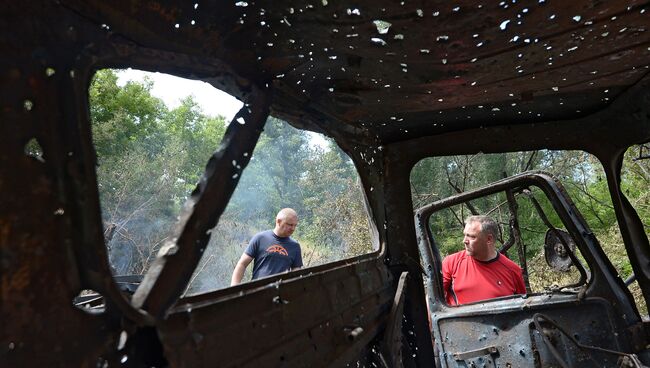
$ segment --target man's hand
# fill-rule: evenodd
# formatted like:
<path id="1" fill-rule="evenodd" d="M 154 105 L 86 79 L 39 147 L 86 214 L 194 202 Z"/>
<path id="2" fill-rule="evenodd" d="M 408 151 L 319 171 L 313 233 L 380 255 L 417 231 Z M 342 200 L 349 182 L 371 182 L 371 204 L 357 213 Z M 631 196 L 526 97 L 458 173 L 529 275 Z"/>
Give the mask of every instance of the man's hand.
<path id="1" fill-rule="evenodd" d="M 231 286 L 240 284 L 246 269 L 253 259 L 253 258 L 245 253 L 243 253 L 234 269 L 231 280 Z"/>

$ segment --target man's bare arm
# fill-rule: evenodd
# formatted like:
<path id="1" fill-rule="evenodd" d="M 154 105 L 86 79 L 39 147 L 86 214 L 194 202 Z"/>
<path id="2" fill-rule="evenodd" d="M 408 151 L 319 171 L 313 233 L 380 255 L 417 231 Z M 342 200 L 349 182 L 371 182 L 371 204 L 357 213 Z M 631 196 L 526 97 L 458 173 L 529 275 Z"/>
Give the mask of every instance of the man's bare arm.
<path id="1" fill-rule="evenodd" d="M 233 272 L 231 280 L 231 286 L 240 284 L 246 269 L 253 259 L 253 258 L 248 255 L 245 252 L 240 258 Z"/>

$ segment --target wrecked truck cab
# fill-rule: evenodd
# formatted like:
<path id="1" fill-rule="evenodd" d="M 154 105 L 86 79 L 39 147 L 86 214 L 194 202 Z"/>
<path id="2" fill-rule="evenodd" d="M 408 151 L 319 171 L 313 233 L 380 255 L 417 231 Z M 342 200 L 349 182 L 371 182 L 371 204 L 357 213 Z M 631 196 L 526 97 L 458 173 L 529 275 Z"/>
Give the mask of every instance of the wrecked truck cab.
<path id="1" fill-rule="evenodd" d="M 631 294 L 602 249 L 599 243 L 558 180 L 545 172 L 525 172 L 482 187 L 434 202 L 415 210 L 416 231 L 425 278 L 425 286 L 437 359 L 440 367 L 474 366 L 497 367 L 565 367 L 598 365 L 607 367 L 628 366 L 621 362 L 648 361 L 650 352 L 643 341 L 643 332 L 648 323 L 642 321 Z M 443 258 L 439 245 L 442 240 L 432 219 L 438 213 L 454 207 L 466 208 L 476 215 L 472 202 L 484 201 L 483 206 L 503 227 L 502 245 L 497 247 L 500 253 L 506 253 L 521 266 L 526 286 L 526 294 L 500 297 L 457 306 L 446 304 L 441 271 Z M 573 268 L 576 274 L 563 285 L 552 284 L 545 288 L 531 287 L 530 279 L 533 262 L 546 264 L 546 268 L 537 266 L 545 273 L 542 277 L 551 278 L 553 273 L 567 274 Z M 538 251 L 532 261 L 528 259 L 526 249 L 531 247 L 531 238 L 524 236 L 526 231 L 538 232 Z M 521 206 L 522 201 L 532 202 L 529 211 Z M 537 223 L 531 223 L 531 214 L 537 215 Z M 533 229 L 537 225 L 548 230 Z M 545 200 L 550 206 L 540 205 Z"/>
<path id="2" fill-rule="evenodd" d="M 380 365 L 379 350 L 389 366 L 432 367 L 434 363 L 408 173 L 421 158 L 540 150 L 581 150 L 593 154 L 603 166 L 617 225 L 643 298 L 650 302 L 650 246 L 643 222 L 621 187 L 621 167 L 626 149 L 650 141 L 650 38 L 647 1 L 632 0 L 552 2 L 409 2 L 405 1 L 229 2 L 59 0 L 6 3 L 0 15 L 0 138 L 0 363 L 7 366 L 101 367 L 105 366 L 238 367 L 327 367 Z M 181 217 L 174 237 L 166 244 L 131 299 L 125 298 L 113 279 L 104 239 L 87 89 L 96 69 L 129 67 L 209 82 L 245 103 L 206 165 Z M 371 224 L 380 252 L 190 298 L 182 297 L 208 241 L 207 232 L 218 223 L 238 183 L 247 164 L 269 114 L 298 128 L 326 134 L 352 158 L 363 187 Z M 618 355 L 584 346 L 637 354 L 649 364 L 643 349 L 650 343 L 650 335 L 605 256 L 565 198 L 559 195 L 554 203 L 588 270 L 584 293 L 553 291 L 453 307 L 432 303 L 436 339 L 443 366 L 491 365 L 503 355 L 514 366 L 590 365 L 590 357 L 607 366 L 618 366 Z M 86 314 L 70 303 L 83 290 L 94 290 L 106 298 L 105 313 Z M 518 178 L 553 194 L 555 186 L 541 174 Z"/>

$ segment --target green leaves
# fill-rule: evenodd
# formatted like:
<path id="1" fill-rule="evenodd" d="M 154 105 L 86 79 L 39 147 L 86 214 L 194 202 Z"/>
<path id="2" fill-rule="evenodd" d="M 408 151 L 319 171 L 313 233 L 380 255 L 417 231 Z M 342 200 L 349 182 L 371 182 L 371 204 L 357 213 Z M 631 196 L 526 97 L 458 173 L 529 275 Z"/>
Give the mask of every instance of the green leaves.
<path id="1" fill-rule="evenodd" d="M 120 88 L 116 72 L 111 70 L 100 70 L 95 75 L 89 89 L 90 107 L 93 138 L 99 165 L 97 171 L 104 223 L 117 225 L 117 230 L 111 245 L 111 260 L 118 273 L 140 273 L 144 271 L 163 240 L 170 235 L 182 204 L 196 184 L 212 152 L 216 150 L 225 130 L 224 118 L 204 115 L 191 96 L 184 99 L 179 107 L 169 110 L 161 100 L 151 94 L 152 82 L 146 79 L 144 83 L 130 81 Z"/>

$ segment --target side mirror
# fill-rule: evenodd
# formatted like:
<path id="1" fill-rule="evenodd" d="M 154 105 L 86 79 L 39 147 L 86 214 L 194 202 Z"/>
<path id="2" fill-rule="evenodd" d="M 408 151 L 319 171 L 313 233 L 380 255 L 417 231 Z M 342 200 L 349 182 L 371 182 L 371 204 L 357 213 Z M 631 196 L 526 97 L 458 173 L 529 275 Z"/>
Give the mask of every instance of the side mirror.
<path id="1" fill-rule="evenodd" d="M 569 254 L 574 252 L 575 248 L 575 244 L 568 232 L 558 229 L 548 229 L 545 236 L 544 249 L 545 259 L 547 263 L 553 270 L 561 272 L 569 272 L 572 262 Z"/>

